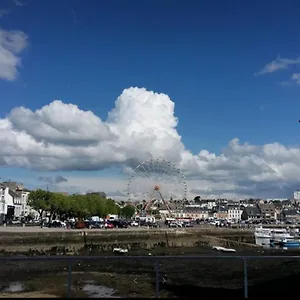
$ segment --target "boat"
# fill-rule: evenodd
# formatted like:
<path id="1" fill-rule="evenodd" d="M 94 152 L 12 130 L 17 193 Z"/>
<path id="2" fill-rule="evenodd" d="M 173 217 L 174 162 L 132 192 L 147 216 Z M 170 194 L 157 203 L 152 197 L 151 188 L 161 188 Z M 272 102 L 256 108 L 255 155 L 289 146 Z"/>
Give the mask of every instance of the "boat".
<path id="1" fill-rule="evenodd" d="M 235 253 L 236 251 L 235 249 L 222 247 L 220 246 L 213 246 L 212 249 L 217 251 L 224 252 L 228 252 Z"/>
<path id="2" fill-rule="evenodd" d="M 294 237 L 294 235 L 293 235 L 285 229 L 269 228 L 256 227 L 255 230 L 254 234 L 256 238 L 271 239 L 293 239 Z"/>
<path id="3" fill-rule="evenodd" d="M 272 247 L 277 247 L 275 246 L 283 247 L 283 239 L 280 240 L 281 239 L 277 240 L 279 239 L 270 239 L 269 245 Z M 288 241 L 292 241 L 294 240 L 290 238 L 288 239 L 284 239 L 284 240 Z"/>
<path id="4" fill-rule="evenodd" d="M 282 247 L 300 247 L 300 240 L 286 239 L 281 239 L 283 240 L 279 242 L 279 245 Z"/>
<path id="5" fill-rule="evenodd" d="M 257 228 L 256 227 L 254 234 L 256 238 L 272 238 L 271 231 L 269 229 Z"/>
<path id="6" fill-rule="evenodd" d="M 278 246 L 280 245 L 281 241 L 280 240 L 270 239 L 270 245 L 271 247 Z"/>
<path id="7" fill-rule="evenodd" d="M 128 253 L 128 249 L 116 248 L 114 248 L 113 251 L 113 253 L 123 254 Z"/>

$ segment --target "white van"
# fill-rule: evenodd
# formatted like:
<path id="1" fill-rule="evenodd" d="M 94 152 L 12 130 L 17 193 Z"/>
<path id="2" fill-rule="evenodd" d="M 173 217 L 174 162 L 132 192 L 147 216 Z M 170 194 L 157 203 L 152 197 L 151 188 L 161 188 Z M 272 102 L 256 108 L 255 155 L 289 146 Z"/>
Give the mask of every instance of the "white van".
<path id="1" fill-rule="evenodd" d="M 108 220 L 112 220 L 110 221 L 114 220 L 118 220 L 119 218 L 119 216 L 117 215 L 108 215 Z"/>

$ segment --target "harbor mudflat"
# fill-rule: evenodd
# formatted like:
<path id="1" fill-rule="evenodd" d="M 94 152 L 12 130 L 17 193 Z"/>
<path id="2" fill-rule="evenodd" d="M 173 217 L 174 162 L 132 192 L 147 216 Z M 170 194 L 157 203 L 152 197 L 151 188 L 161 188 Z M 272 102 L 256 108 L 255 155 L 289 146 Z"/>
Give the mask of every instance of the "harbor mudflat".
<path id="1" fill-rule="evenodd" d="M 215 258 L 194 260 L 187 257 L 186 259 L 159 260 L 160 297 L 186 297 L 208 292 L 212 296 L 229 296 L 235 298 L 243 298 L 243 286 L 244 280 L 243 261 L 239 259 L 221 259 Z M 118 257 L 114 260 L 105 259 L 106 254 L 99 253 L 99 261 L 75 261 L 72 266 L 72 297 L 86 297 L 85 286 L 89 283 L 110 288 L 115 290 L 115 296 L 126 297 L 155 297 L 155 280 L 156 276 L 154 260 L 127 259 Z M 6 286 L 13 282 L 21 282 L 24 287 L 23 293 L 38 292 L 58 297 L 66 296 L 67 271 L 68 267 L 67 262 L 51 262 L 47 261 L 34 263 L 25 261 L 23 262 L 13 262 L 2 264 L 0 271 L 0 281 Z M 289 258 L 275 259 L 254 259 L 248 260 L 249 298 L 254 298 L 260 296 L 272 296 L 284 294 L 287 288 L 291 293 L 298 288 L 296 283 L 293 287 L 293 282 L 299 281 L 300 265 L 299 260 Z M 204 257 L 210 255 L 225 255 L 214 251 L 207 247 L 192 247 L 186 248 L 179 248 L 157 249 L 151 251 L 152 258 L 156 255 L 188 255 L 200 255 Z M 247 250 L 239 249 L 235 255 L 297 255 L 297 252 L 273 250 Z M 142 249 L 137 251 L 132 251 L 131 255 L 149 255 L 149 250 Z M 280 289 L 273 288 L 280 285 Z"/>

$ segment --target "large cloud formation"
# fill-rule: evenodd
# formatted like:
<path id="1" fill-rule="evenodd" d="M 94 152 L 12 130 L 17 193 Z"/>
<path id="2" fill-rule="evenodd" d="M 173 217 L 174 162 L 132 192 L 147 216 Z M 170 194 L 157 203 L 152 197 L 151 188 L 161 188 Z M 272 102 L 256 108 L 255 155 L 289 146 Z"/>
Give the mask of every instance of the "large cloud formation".
<path id="1" fill-rule="evenodd" d="M 219 155 L 202 150 L 198 154 L 193 154 L 185 148 L 176 129 L 178 121 L 174 114 L 174 102 L 165 94 L 154 93 L 143 88 L 131 87 L 123 91 L 116 101 L 114 109 L 109 112 L 107 120 L 103 121 L 91 111 L 84 111 L 75 105 L 56 100 L 36 111 L 23 107 L 14 108 L 5 119 L 0 119 L 0 165 L 14 166 L 42 170 L 98 170 L 113 166 L 132 166 L 139 162 L 153 158 L 163 158 L 173 162 L 184 170 L 187 177 L 193 181 L 192 194 L 207 194 L 213 189 L 215 194 L 261 196 L 279 197 L 290 196 L 292 192 L 297 186 L 300 173 L 300 148 L 288 148 L 277 143 L 268 144 L 261 146 L 251 145 L 247 143 L 241 144 L 237 138 L 230 141 L 226 149 Z"/>

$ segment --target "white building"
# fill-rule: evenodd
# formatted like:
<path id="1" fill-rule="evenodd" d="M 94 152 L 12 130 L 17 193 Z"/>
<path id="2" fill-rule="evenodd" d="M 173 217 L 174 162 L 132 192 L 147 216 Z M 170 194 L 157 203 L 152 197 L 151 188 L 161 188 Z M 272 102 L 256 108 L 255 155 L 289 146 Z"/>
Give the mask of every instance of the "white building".
<path id="1" fill-rule="evenodd" d="M 13 197 L 10 192 L 8 187 L 6 187 L 2 185 L 0 185 L 0 219 L 1 223 L 7 217 L 12 217 L 14 214 L 14 201 Z"/>
<path id="2" fill-rule="evenodd" d="M 214 199 L 201 199 L 199 204 L 201 208 L 202 208 L 210 210 L 215 206 L 216 206 L 216 200 Z"/>
<path id="3" fill-rule="evenodd" d="M 17 194 L 17 200 L 15 203 L 15 216 L 17 217 L 21 217 L 30 216 L 34 219 L 36 219 L 39 217 L 39 213 L 28 205 L 28 199 L 30 192 L 26 191 L 19 191 Z"/>
<path id="4" fill-rule="evenodd" d="M 15 182 L 4 182 L 0 184 L 0 224 L 3 219 L 15 217 L 23 217 L 30 216 L 36 219 L 39 215 L 39 213 L 33 209 L 28 205 L 28 197 L 31 192 L 24 190 L 23 185 Z"/>
<path id="5" fill-rule="evenodd" d="M 265 200 L 269 203 L 270 202 L 279 201 L 284 202 L 282 201 L 287 201 L 290 199 L 286 198 L 268 198 Z M 295 193 L 299 193 L 300 196 L 300 192 L 296 191 L 298 192 L 294 192 L 294 196 L 295 198 Z"/>
<path id="6" fill-rule="evenodd" d="M 239 205 L 228 205 L 228 218 L 229 220 L 233 220 L 236 221 L 241 220 L 241 216 L 243 211 L 240 207 Z"/>
<path id="7" fill-rule="evenodd" d="M 29 193 L 30 192 L 22 191 L 21 196 L 21 215 L 23 216 L 27 216 L 29 213 L 31 208 L 29 207 L 27 203 L 28 203 L 28 199 Z"/>
<path id="8" fill-rule="evenodd" d="M 9 189 L 8 194 L 9 192 L 9 195 L 13 198 L 14 212 L 14 216 L 16 217 L 20 217 L 22 212 L 21 201 L 21 194 L 13 191 Z"/>
<path id="9" fill-rule="evenodd" d="M 13 192 L 15 191 L 10 191 L 10 194 L 13 196 L 14 200 L 15 211 L 14 216 L 17 217 L 22 217 L 30 215 L 34 215 L 39 214 L 31 208 L 28 204 L 28 200 L 29 192 L 25 191 L 19 191 Z"/>
<path id="10" fill-rule="evenodd" d="M 175 211 L 173 212 L 173 216 L 176 218 L 190 218 L 194 220 L 199 219 L 208 219 L 209 217 L 209 212 L 208 210 L 195 207 L 190 207 L 188 208 L 184 208 L 183 210 Z"/>
<path id="11" fill-rule="evenodd" d="M 298 203 L 300 202 L 300 191 L 294 191 L 294 193 L 293 197 L 295 202 Z"/>

